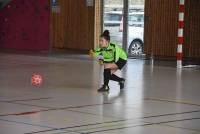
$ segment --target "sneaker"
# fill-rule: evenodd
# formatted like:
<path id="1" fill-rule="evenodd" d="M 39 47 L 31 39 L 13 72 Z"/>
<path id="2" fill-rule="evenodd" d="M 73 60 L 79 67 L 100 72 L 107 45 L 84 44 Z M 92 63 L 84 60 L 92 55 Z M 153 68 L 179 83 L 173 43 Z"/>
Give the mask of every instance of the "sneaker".
<path id="1" fill-rule="evenodd" d="M 104 85 L 99 89 L 98 88 L 98 92 L 105 92 L 109 91 L 109 86 L 105 85 Z"/>
<path id="2" fill-rule="evenodd" d="M 120 88 L 120 89 L 124 89 L 124 87 L 125 79 L 121 78 L 123 79 L 119 82 Z"/>

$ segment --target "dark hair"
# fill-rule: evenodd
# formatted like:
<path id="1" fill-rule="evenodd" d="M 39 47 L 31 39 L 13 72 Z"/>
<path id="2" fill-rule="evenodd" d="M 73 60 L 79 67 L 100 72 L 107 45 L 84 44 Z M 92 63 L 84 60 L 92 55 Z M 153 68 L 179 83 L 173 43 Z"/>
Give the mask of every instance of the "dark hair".
<path id="1" fill-rule="evenodd" d="M 109 30 L 105 30 L 101 35 L 100 37 L 104 38 L 105 40 L 110 41 L 110 34 Z"/>

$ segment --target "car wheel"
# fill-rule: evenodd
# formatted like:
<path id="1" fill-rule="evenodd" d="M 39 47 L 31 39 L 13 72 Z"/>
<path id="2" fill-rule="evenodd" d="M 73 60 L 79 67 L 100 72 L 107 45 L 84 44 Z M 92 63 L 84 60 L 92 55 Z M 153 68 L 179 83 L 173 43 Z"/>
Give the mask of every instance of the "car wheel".
<path id="1" fill-rule="evenodd" d="M 142 42 L 138 40 L 133 40 L 135 41 L 132 41 L 130 46 L 129 49 L 129 54 L 132 56 L 137 55 L 141 55 L 143 52 L 143 43 Z"/>

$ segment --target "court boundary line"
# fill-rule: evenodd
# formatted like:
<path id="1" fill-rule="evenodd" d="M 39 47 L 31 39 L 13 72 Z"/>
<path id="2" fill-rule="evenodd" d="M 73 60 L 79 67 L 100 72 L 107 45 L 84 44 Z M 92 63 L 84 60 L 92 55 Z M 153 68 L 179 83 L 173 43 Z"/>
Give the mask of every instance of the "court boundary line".
<path id="1" fill-rule="evenodd" d="M 95 106 L 93 105 L 76 106 L 66 107 L 61 108 L 63 107 L 59 108 L 53 107 L 42 106 L 29 104 L 21 103 L 17 103 L 9 101 L 6 102 L 9 103 L 22 105 L 38 107 L 43 108 L 48 108 L 48 109 L 33 111 L 28 111 L 23 113 L 36 113 L 49 111 L 58 110 L 64 110 L 78 108 L 90 106 Z M 188 105 L 199 106 L 200 108 L 200 104 L 197 104 L 189 102 L 182 101 L 176 100 L 172 100 L 157 98 L 142 98 L 147 101 L 149 100 L 152 101 L 167 102 L 173 103 L 184 104 Z M 17 115 L 15 114 L 19 115 L 21 113 L 14 113 L 12 114 L 6 114 L 0 115 L 0 117 L 2 116 Z M 104 103 L 100 105 L 109 104 L 116 104 L 113 102 L 109 103 Z M 37 98 L 39 99 L 29 99 L 30 101 L 34 100 L 38 100 L 42 98 Z M 15 100 L 18 101 L 22 101 L 20 100 Z M 44 99 L 46 99 L 45 97 Z M 22 112 L 21 114 L 23 114 Z"/>
<path id="2" fill-rule="evenodd" d="M 112 103 L 105 103 L 101 104 L 92 104 L 86 105 L 76 106 L 72 106 L 60 108 L 53 108 L 44 110 L 32 111 L 30 112 L 42 112 L 56 110 L 65 110 L 79 108 L 87 107 L 92 106 L 100 105 L 109 104 L 114 104 Z M 194 110 L 196 111 L 191 111 L 176 113 L 163 114 L 151 116 L 145 116 L 137 119 L 148 118 L 158 117 L 165 116 L 173 115 L 184 114 L 198 112 L 200 112 L 200 110 Z M 177 103 L 191 105 L 200 106 L 199 104 L 188 103 L 184 102 L 171 100 L 163 99 L 149 98 L 145 98 L 145 100 L 160 101 L 166 102 Z M 118 122 L 131 120 L 133 119 L 124 119 L 126 120 L 121 120 L 115 121 L 114 122 Z M 11 115 L 24 114 L 22 113 L 17 113 L 13 114 L 8 114 Z M 102 122 L 104 123 L 100 123 L 100 124 L 109 123 L 107 122 Z M 87 124 L 90 125 L 99 125 L 97 124 Z M 78 112 L 80 111 L 76 111 L 74 110 L 71 112 Z M 57 129 L 59 130 L 61 129 L 59 128 L 56 128 L 57 131 Z M 29 101 L 33 100 L 37 100 L 35 99 L 32 99 Z M 18 101 L 22 101 L 20 100 L 15 100 Z M 87 114 L 91 114 L 89 113 L 84 113 Z M 114 117 L 109 117 L 112 118 L 116 118 Z M 69 129 L 70 128 L 66 128 L 65 129 Z M 64 128 L 61 128 L 62 129 L 64 129 Z M 11 101 L 10 103 L 12 103 Z M 23 103 L 22 105 L 24 105 Z M 27 105 L 29 105 L 28 103 Z M 40 107 L 39 105 L 38 107 Z M 1 114 L 0 116 L 2 116 Z M 97 114 L 96 116 L 98 116 Z M 114 121 L 112 121 L 110 121 L 112 122 Z"/>
<path id="3" fill-rule="evenodd" d="M 113 121 L 102 122 L 96 123 L 87 124 L 74 126 L 68 127 L 57 128 L 56 130 L 54 129 L 52 129 L 41 131 L 44 132 L 54 131 L 59 130 L 57 129 L 62 130 L 68 129 L 81 127 L 92 126 L 104 124 L 108 124 L 113 123 L 126 121 L 138 119 L 142 119 L 156 117 L 154 116 L 151 116 L 147 117 L 141 117 L 139 118 L 125 119 Z M 189 111 L 191 112 L 187 111 L 189 112 L 176 113 L 172 115 L 182 114 L 191 113 L 197 112 L 200 112 L 200 110 L 196 111 Z M 40 131 L 36 131 L 38 132 L 26 133 L 29 134 L 33 134 L 42 133 Z M 171 112 L 171 114 L 165 114 L 166 116 L 171 115 L 173 114 Z M 162 115 L 157 116 L 157 117 L 164 116 L 164 114 Z"/>
<path id="4" fill-rule="evenodd" d="M 103 132 L 117 130 L 121 129 L 132 128 L 146 126 L 159 125 L 167 127 L 170 127 L 178 129 L 184 129 L 189 131 L 200 132 L 200 130 L 186 128 L 178 127 L 167 125 L 165 125 L 165 123 L 174 122 L 189 120 L 200 119 L 200 117 L 198 118 L 192 118 L 177 120 L 168 121 L 164 122 L 153 123 L 149 122 L 142 122 L 145 124 L 137 125 L 127 126 L 115 128 L 107 129 L 100 130 L 88 132 L 83 132 L 80 134 L 90 134 L 94 133 Z M 87 130 L 85 131 L 90 130 L 92 129 L 79 129 L 81 130 L 75 130 L 73 131 L 79 133 L 79 131 L 82 131 Z M 55 134 L 66 134 L 67 132 L 68 131 L 64 132 L 54 133 Z M 98 127 L 94 128 L 91 128 L 93 129 L 102 128 L 107 128 L 105 127 Z M 33 133 L 24 133 L 27 134 L 35 134 Z M 116 126 L 118 125 L 114 125 L 112 126 Z M 63 131 L 65 131 L 64 129 Z M 40 133 L 42 133 L 41 131 Z"/>
<path id="5" fill-rule="evenodd" d="M 17 100 L 0 100 L 0 102 L 8 102 L 9 103 L 16 102 L 21 101 L 19 102 L 24 101 L 32 101 L 43 100 L 52 99 L 54 97 L 42 97 L 40 98 L 33 98 L 27 99 L 23 99 L 19 100 L 21 99 Z"/>
<path id="6" fill-rule="evenodd" d="M 21 112 L 17 113 L 4 114 L 0 115 L 0 117 L 3 117 L 13 115 L 18 115 L 26 113 L 37 113 L 50 111 L 63 110 L 72 109 L 76 108 L 80 108 L 92 106 L 96 106 L 103 105 L 101 106 L 111 104 L 113 103 L 97 103 L 95 104 L 91 104 L 76 106 L 70 106 L 66 107 L 54 108 L 45 109 L 32 111 Z"/>
<path id="7" fill-rule="evenodd" d="M 144 100 L 145 100 L 149 101 L 147 100 L 153 101 L 166 102 L 175 103 L 188 105 L 199 106 L 200 108 L 200 104 L 198 104 L 186 101 L 176 100 L 165 99 L 159 98 L 144 98 Z"/>
<path id="8" fill-rule="evenodd" d="M 192 118 L 177 120 L 166 121 L 155 123 L 151 123 L 145 122 L 143 123 L 147 123 L 142 125 L 138 125 L 123 127 L 115 128 L 111 129 L 107 129 L 95 131 L 87 132 L 83 134 L 90 134 L 100 132 L 111 131 L 120 129 L 131 128 L 135 127 L 148 126 L 157 125 L 161 125 L 166 126 L 162 124 L 168 123 L 177 122 L 183 121 L 190 120 L 200 119 L 200 117 L 198 118 Z M 191 130 L 189 131 L 193 131 L 195 130 Z M 176 127 L 175 127 L 173 128 L 178 128 Z M 200 131 L 200 130 L 198 131 L 199 133 Z M 93 129 L 95 129 L 94 127 Z M 189 130 L 188 128 L 187 130 Z M 62 134 L 61 132 L 60 134 Z"/>

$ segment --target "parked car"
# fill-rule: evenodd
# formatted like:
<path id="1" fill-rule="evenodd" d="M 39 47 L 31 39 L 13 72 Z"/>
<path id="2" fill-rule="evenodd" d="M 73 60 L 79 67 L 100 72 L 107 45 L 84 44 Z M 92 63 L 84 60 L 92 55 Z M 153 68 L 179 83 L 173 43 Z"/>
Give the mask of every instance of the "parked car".
<path id="1" fill-rule="evenodd" d="M 122 11 L 108 11 L 110 12 L 105 12 L 104 15 L 104 26 L 119 26 L 121 22 L 122 18 Z"/>
<path id="2" fill-rule="evenodd" d="M 129 46 L 128 47 L 128 51 L 129 55 L 133 56 L 135 55 L 139 55 L 143 54 L 143 45 L 144 45 L 143 41 L 143 37 L 144 29 L 143 27 L 139 27 L 129 26 L 129 31 L 128 42 Z"/>
<path id="3" fill-rule="evenodd" d="M 129 14 L 129 18 L 128 22 L 129 26 L 128 29 L 129 27 L 128 32 L 129 30 L 128 39 L 128 51 L 129 55 L 133 56 L 136 55 L 141 55 L 143 52 L 143 45 L 144 45 L 143 41 L 144 25 L 144 12 L 132 12 L 130 13 Z M 120 24 L 119 32 L 123 32 L 123 17 Z"/>
<path id="4" fill-rule="evenodd" d="M 107 4 L 109 5 L 105 5 L 104 8 L 105 11 L 122 11 L 124 7 L 122 4 L 118 5 L 114 4 Z M 140 11 L 144 11 L 144 5 L 129 5 L 129 12 Z"/>
<path id="5" fill-rule="evenodd" d="M 142 27 L 144 27 L 144 12 L 133 12 L 129 13 L 129 26 Z"/>

